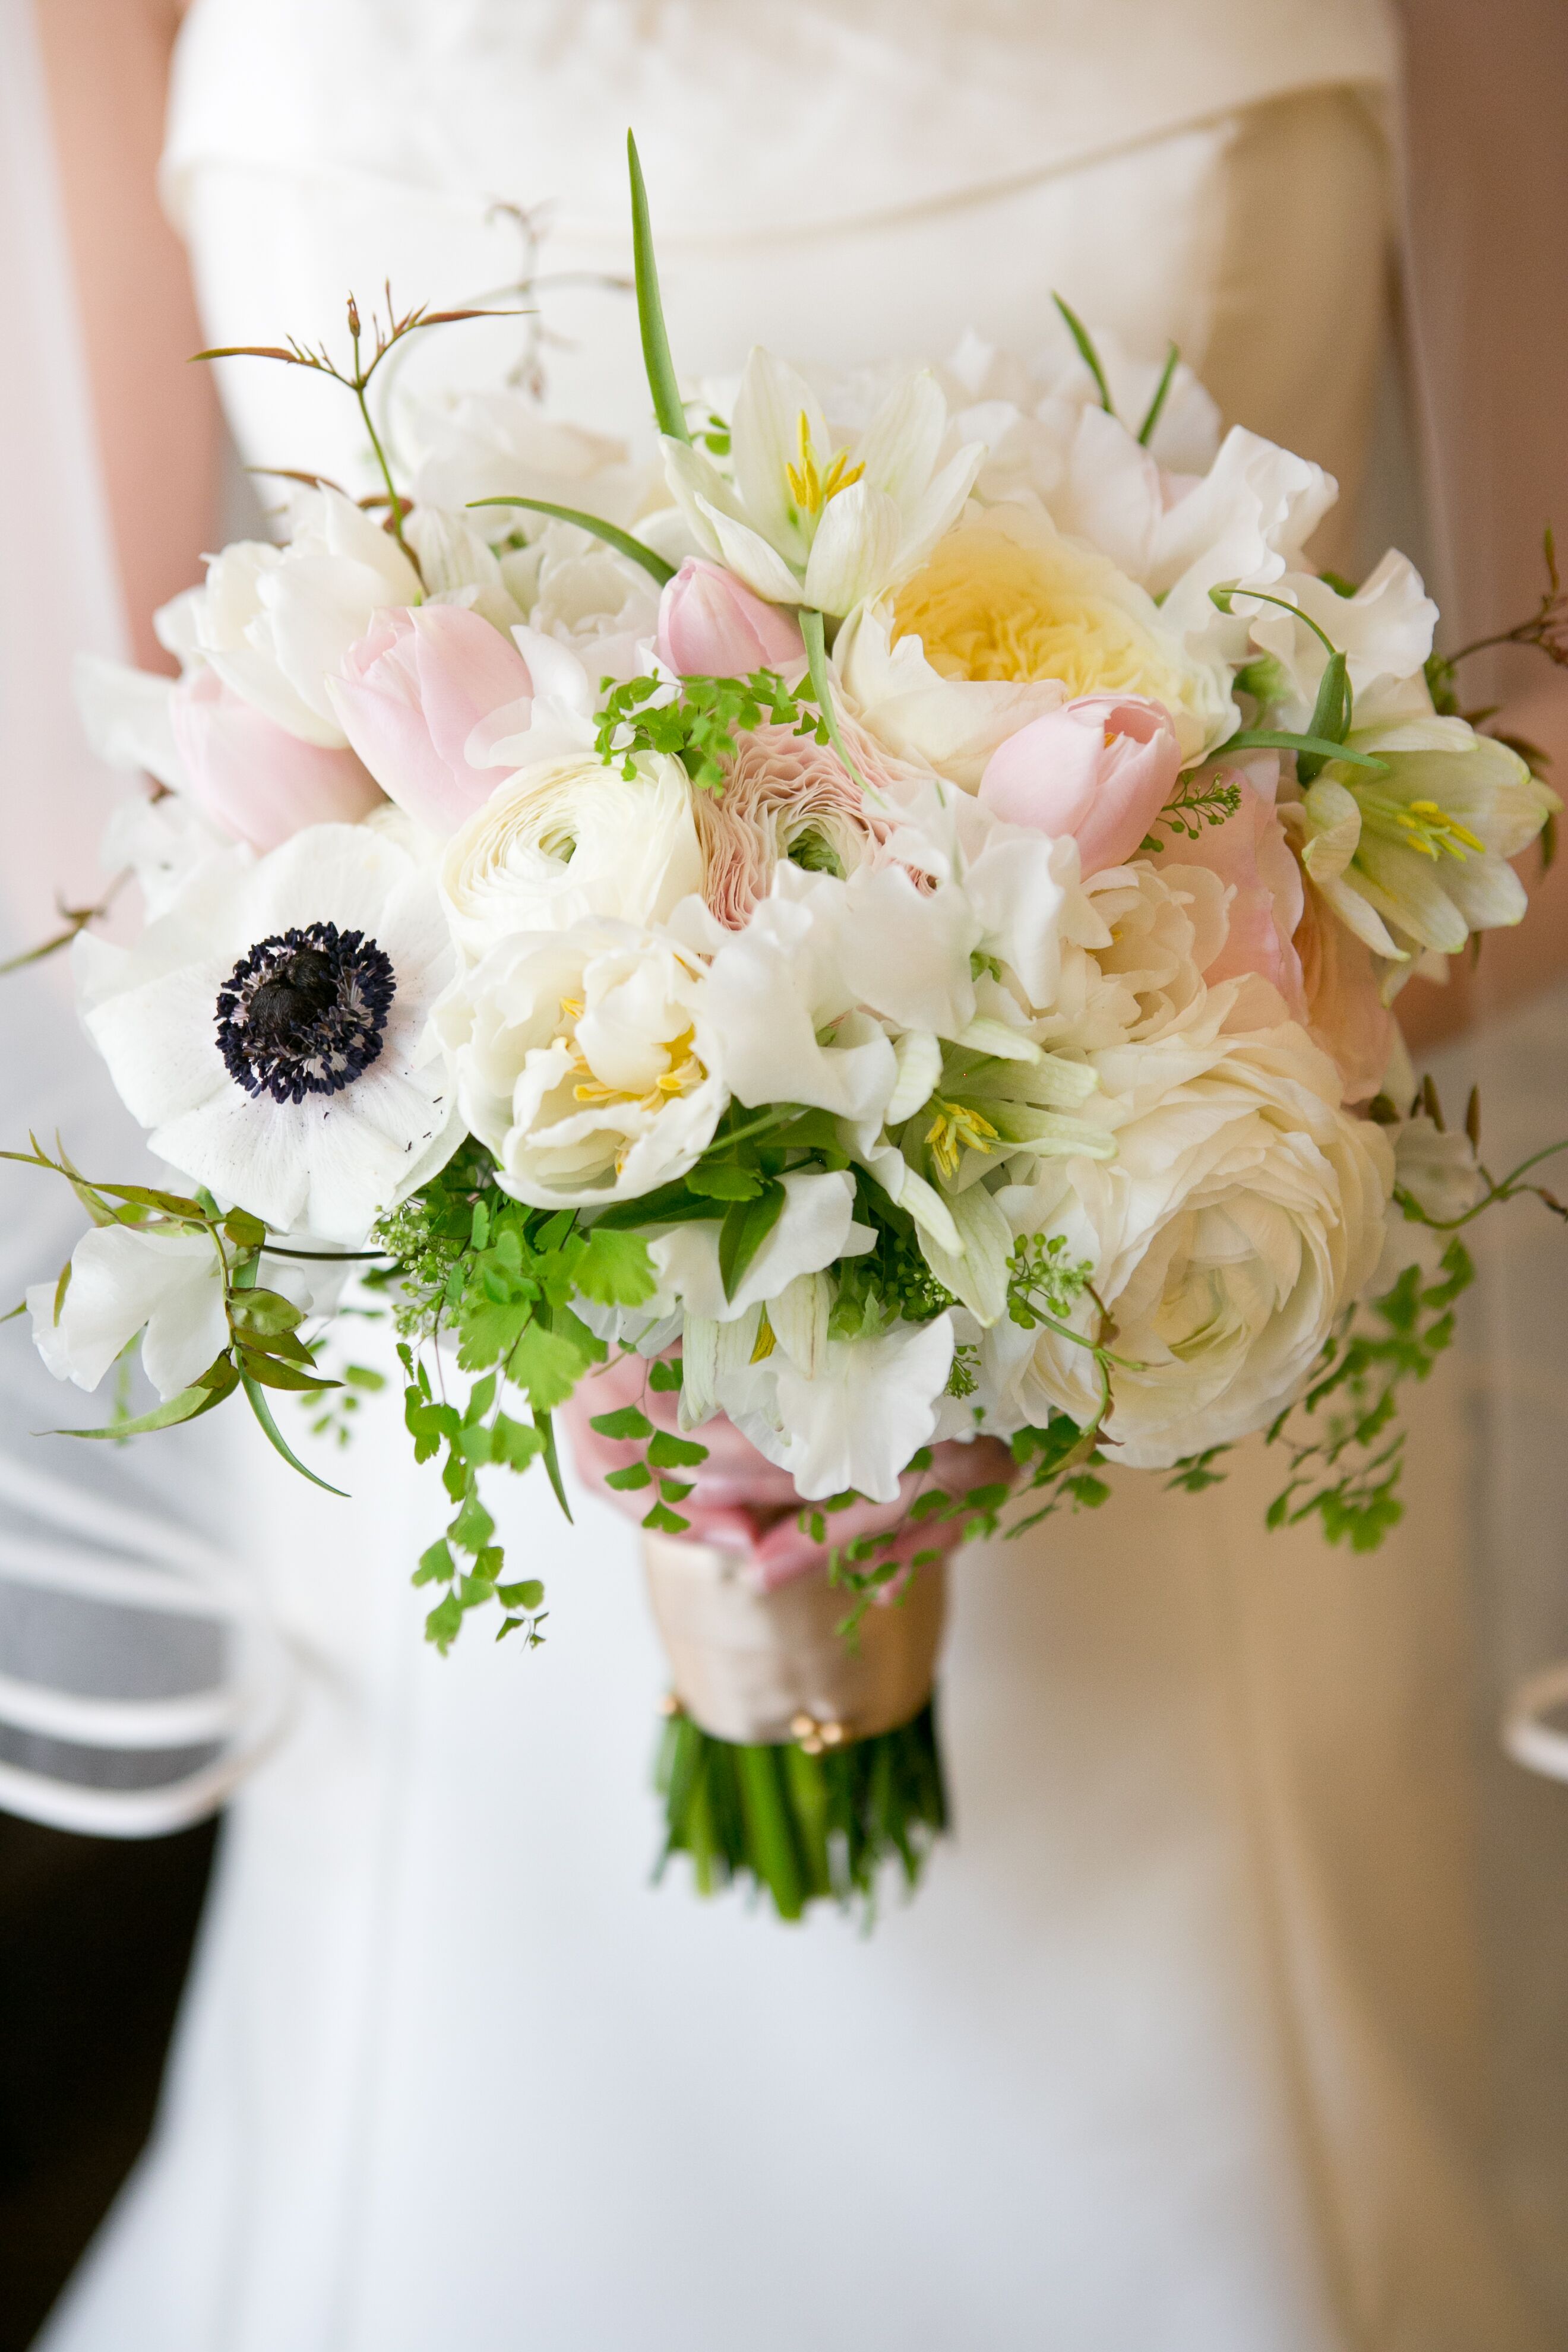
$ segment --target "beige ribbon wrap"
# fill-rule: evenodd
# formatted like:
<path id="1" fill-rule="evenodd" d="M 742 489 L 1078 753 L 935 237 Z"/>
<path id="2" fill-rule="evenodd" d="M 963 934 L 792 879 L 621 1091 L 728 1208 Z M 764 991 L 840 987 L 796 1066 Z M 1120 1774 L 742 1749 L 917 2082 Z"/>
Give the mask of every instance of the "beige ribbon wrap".
<path id="1" fill-rule="evenodd" d="M 917 1715 L 931 1693 L 945 1612 L 945 1563 L 921 1569 L 900 1603 L 867 1610 L 853 1645 L 837 1631 L 849 1606 L 847 1596 L 818 1573 L 766 1593 L 759 1592 L 746 1577 L 743 1556 L 709 1544 L 645 1533 L 645 1562 L 653 1612 L 668 1658 L 675 1696 L 700 1727 L 723 1741 L 777 1745 L 797 1739 L 810 1753 L 895 1728 Z"/>

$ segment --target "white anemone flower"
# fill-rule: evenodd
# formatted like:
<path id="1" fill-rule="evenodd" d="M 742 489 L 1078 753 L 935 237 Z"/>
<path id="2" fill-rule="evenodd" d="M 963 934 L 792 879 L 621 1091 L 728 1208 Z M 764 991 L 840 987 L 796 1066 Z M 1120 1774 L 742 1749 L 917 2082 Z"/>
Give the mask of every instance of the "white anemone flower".
<path id="1" fill-rule="evenodd" d="M 705 551 L 771 603 L 805 605 L 838 617 L 911 572 L 960 514 L 984 452 L 978 443 L 961 449 L 938 468 L 947 426 L 946 403 L 930 371 L 910 373 L 890 393 L 852 446 L 836 447 L 817 397 L 803 377 L 759 347 L 751 353 L 733 410 L 731 481 L 698 448 L 668 436 L 663 443 L 669 488 Z"/>
<path id="2" fill-rule="evenodd" d="M 84 937 L 76 952 L 86 1024 L 126 1105 L 147 1129 L 153 1152 L 227 1202 L 238 1202 L 279 1233 L 292 1229 L 348 1246 L 361 1242 L 376 1217 L 436 1172 L 459 1141 L 455 1090 L 440 1063 L 420 1056 L 430 1012 L 453 967 L 450 941 L 435 887 L 405 849 L 378 827 L 329 825 L 307 828 L 259 861 L 241 851 L 205 868 L 130 951 Z"/>
<path id="3" fill-rule="evenodd" d="M 93 1390 L 139 1330 L 142 1333 L 142 1361 L 148 1377 L 164 1402 L 191 1385 L 211 1366 L 229 1340 L 222 1265 L 213 1238 L 184 1230 L 111 1224 L 87 1233 L 75 1249 L 64 1299 L 56 1314 L 57 1284 L 33 1286 L 26 1294 L 36 1344 L 50 1372 L 86 1390 Z"/>
<path id="4" fill-rule="evenodd" d="M 496 789 L 448 843 L 440 873 L 442 893 L 458 945 L 473 961 L 508 933 L 565 928 L 587 916 L 608 917 L 640 925 L 665 921 L 681 899 L 702 887 L 703 860 L 686 769 L 672 756 L 644 754 L 611 764 L 591 751 L 526 767 Z"/>
<path id="5" fill-rule="evenodd" d="M 1406 962 L 1414 947 L 1449 955 L 1462 949 L 1469 933 L 1519 923 L 1528 906 L 1525 888 L 1509 863 L 1531 843 L 1563 803 L 1506 744 L 1474 731 L 1463 719 L 1430 715 L 1352 731 L 1348 745 L 1384 762 L 1384 773 L 1339 761 L 1329 763 L 1298 803 L 1282 803 L 1279 813 L 1300 843 L 1307 876 L 1346 926 L 1379 956 Z"/>
<path id="6" fill-rule="evenodd" d="M 707 1145 L 728 1097 L 717 1067 L 717 1047 L 702 1008 L 701 960 L 668 934 L 591 918 L 559 931 L 522 933 L 503 939 L 450 991 L 437 1012 L 437 1026 L 455 1059 L 463 1118 L 497 1158 L 502 1189 L 532 1206 L 585 1205 L 639 1195 L 687 1173 Z"/>

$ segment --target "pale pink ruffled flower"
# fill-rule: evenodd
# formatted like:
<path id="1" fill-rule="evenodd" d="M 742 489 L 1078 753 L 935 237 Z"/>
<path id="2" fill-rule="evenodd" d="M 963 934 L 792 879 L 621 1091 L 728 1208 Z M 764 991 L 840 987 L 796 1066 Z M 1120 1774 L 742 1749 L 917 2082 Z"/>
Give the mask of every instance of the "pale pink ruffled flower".
<path id="1" fill-rule="evenodd" d="M 846 876 L 874 856 L 894 829 L 895 818 L 873 813 L 833 750 L 781 724 L 766 723 L 741 740 L 734 760 L 727 764 L 723 793 L 698 793 L 692 802 L 704 855 L 704 898 L 719 920 L 731 929 L 742 929 L 755 904 L 768 894 L 776 865 L 793 853 L 797 862 Z M 854 721 L 841 722 L 848 753 L 873 791 L 889 793 L 902 772 Z"/>

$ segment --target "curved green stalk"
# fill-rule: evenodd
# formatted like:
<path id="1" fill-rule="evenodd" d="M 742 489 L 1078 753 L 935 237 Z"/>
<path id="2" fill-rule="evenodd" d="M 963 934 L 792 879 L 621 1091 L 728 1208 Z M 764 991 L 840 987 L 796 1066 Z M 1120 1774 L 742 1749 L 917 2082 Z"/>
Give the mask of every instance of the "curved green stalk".
<path id="1" fill-rule="evenodd" d="M 489 497 L 467 502 L 469 508 L 492 507 L 521 508 L 568 522 L 595 536 L 647 571 L 661 588 L 675 576 L 675 568 L 641 541 L 617 527 L 584 511 L 534 498 L 520 497 Z"/>
<path id="2" fill-rule="evenodd" d="M 645 182 L 633 133 L 628 129 L 627 144 L 637 299 L 643 355 L 656 417 L 662 434 L 689 444 L 690 436 L 673 365 L 662 309 Z"/>

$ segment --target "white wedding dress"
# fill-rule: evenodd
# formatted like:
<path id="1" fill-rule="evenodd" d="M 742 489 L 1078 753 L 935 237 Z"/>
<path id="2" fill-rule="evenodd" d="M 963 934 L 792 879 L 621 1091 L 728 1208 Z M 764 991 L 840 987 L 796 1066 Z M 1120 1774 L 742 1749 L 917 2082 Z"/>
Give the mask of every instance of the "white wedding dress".
<path id="1" fill-rule="evenodd" d="M 298 1651 L 305 1694 L 294 1734 L 233 1802 L 157 2137 L 45 2337 L 48 2352 L 1546 2352 L 1550 2133 L 1529 2184 L 1499 2182 L 1475 1820 L 1459 1387 L 1422 1399 L 1405 1528 L 1370 1561 L 1260 1528 L 1270 1465 L 1250 1458 L 1201 1502 L 1128 1480 L 1105 1511 L 962 1559 L 942 1702 L 958 1828 L 912 1907 L 891 1900 L 869 1939 L 831 1915 L 795 1927 L 648 1879 L 657 1828 L 647 1777 L 661 1675 L 627 1527 L 586 1497 L 564 1528 L 539 1480 L 507 1500 L 509 1542 L 550 1580 L 549 1643 L 532 1657 L 470 1628 L 447 1662 L 425 1648 L 408 1570 L 442 1513 L 387 1409 L 338 1457 L 353 1505 L 321 1497 L 231 1429 L 238 1536 Z M 1152 355 L 1173 333 L 1230 406 L 1355 479 L 1374 369 L 1384 194 L 1376 104 L 1393 63 L 1375 6 L 965 0 L 760 7 L 500 0 L 198 0 L 182 40 L 167 173 L 215 341 L 335 332 L 347 287 L 449 302 L 515 277 L 516 228 L 488 202 L 559 203 L 542 268 L 589 274 L 625 268 L 622 134 L 635 123 L 652 194 L 677 357 L 693 373 L 733 367 L 752 341 L 838 363 L 942 351 L 963 327 L 1027 348 L 1052 288 Z M 544 299 L 551 398 L 605 425 L 640 425 L 626 297 L 581 282 Z M 314 383 L 257 362 L 224 384 L 241 452 L 252 463 L 353 472 L 356 426 Z M 460 329 L 424 367 L 494 368 Z"/>

